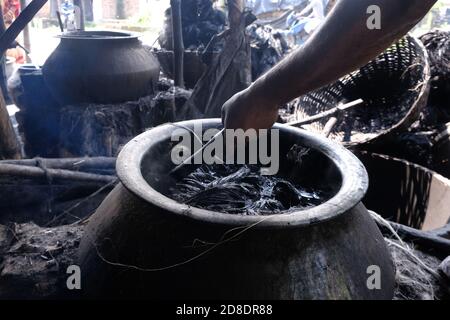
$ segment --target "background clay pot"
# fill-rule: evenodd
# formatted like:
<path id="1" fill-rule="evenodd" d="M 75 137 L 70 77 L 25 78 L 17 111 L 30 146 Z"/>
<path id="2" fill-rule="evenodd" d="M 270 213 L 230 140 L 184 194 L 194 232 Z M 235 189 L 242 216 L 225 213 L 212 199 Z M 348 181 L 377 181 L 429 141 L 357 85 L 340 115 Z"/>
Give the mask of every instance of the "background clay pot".
<path id="1" fill-rule="evenodd" d="M 159 63 L 149 50 L 143 47 L 137 36 L 126 33 L 101 31 L 85 31 L 60 35 L 61 42 L 45 63 L 43 67 L 43 74 L 50 90 L 59 103 L 63 105 L 82 103 L 118 103 L 137 99 L 153 93 L 160 71 Z"/>
<path id="2" fill-rule="evenodd" d="M 36 156 L 47 157 L 57 157 L 59 154 L 59 141 L 60 127 L 59 123 L 60 117 L 60 106 L 53 98 L 43 78 L 42 70 L 40 67 L 30 64 L 26 64 L 19 67 L 8 80 L 8 91 L 14 102 L 20 110 L 16 113 L 16 117 L 19 124 L 19 129 L 22 134 L 22 138 L 26 155 L 31 158 Z"/>
<path id="3" fill-rule="evenodd" d="M 173 166 L 170 160 L 170 151 L 175 143 L 170 141 L 171 134 L 177 127 L 169 124 L 157 127 L 138 136 L 126 145 L 118 158 L 117 169 L 121 182 L 109 195 L 91 218 L 79 250 L 79 256 L 85 294 L 92 297 L 140 297 L 165 299 L 392 299 L 394 283 L 394 269 L 382 235 L 364 207 L 360 202 L 368 187 L 367 173 L 357 158 L 343 147 L 311 133 L 293 127 L 275 126 L 280 132 L 280 155 L 284 154 L 294 144 L 310 147 L 313 155 L 301 167 L 319 182 L 336 188 L 335 196 L 321 205 L 287 214 L 264 216 L 233 215 L 209 211 L 181 204 L 163 195 L 169 184 L 167 173 Z M 369 290 L 367 286 L 368 266 L 380 266 L 381 290 Z M 183 126 L 193 128 L 194 123 L 201 121 L 204 129 L 220 126 L 220 119 L 182 121 Z"/>

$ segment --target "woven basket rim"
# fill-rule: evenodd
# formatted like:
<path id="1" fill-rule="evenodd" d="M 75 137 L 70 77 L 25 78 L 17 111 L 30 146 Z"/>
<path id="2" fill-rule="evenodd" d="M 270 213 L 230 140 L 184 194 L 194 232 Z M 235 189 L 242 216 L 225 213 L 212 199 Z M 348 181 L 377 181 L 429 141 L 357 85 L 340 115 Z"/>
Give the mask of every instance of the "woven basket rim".
<path id="1" fill-rule="evenodd" d="M 410 126 L 419 116 L 421 110 L 425 105 L 428 100 L 428 98 L 430 87 L 431 71 L 428 51 L 420 40 L 416 37 L 408 33 L 405 37 L 398 40 L 401 41 L 405 39 L 409 42 L 413 42 L 417 48 L 418 56 L 420 56 L 422 61 L 423 71 L 422 82 L 418 84 L 417 88 L 418 92 L 417 96 L 403 117 L 400 119 L 393 125 L 386 129 L 381 130 L 374 135 L 371 134 L 356 141 L 339 141 L 330 137 L 333 140 L 342 144 L 347 147 L 354 147 L 377 142 Z M 349 76 L 359 72 L 364 66 L 342 77 L 328 86 L 317 89 L 318 90 L 327 90 L 338 82 L 342 82 L 342 80 Z M 368 63 L 367 65 L 376 60 L 380 55 L 378 57 Z M 395 45 L 398 42 L 395 42 L 391 45 Z"/>

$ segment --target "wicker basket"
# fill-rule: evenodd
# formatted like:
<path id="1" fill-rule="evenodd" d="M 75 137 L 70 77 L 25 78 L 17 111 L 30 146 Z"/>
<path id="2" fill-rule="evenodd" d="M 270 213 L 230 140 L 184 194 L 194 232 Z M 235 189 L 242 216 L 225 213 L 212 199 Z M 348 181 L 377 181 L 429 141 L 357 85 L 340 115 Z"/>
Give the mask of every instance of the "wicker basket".
<path id="1" fill-rule="evenodd" d="M 362 98 L 365 104 L 346 111 L 331 133 L 329 138 L 347 145 L 357 145 L 374 141 L 374 140 L 408 127 L 417 119 L 421 108 L 426 104 L 429 90 L 430 74 L 429 60 L 427 52 L 420 41 L 411 36 L 406 36 L 368 64 L 356 71 L 327 86 L 312 92 L 299 98 L 296 116 L 297 120 L 325 111 L 342 103 Z M 318 132 L 322 131 L 328 119 L 305 126 L 306 129 Z"/>
<path id="2" fill-rule="evenodd" d="M 387 219 L 417 229 L 427 231 L 443 227 L 450 222 L 450 196 L 450 180 L 426 168 L 404 160 L 383 155 L 360 151 L 355 154 L 363 163 L 369 174 L 370 185 L 363 202 L 368 209 L 378 213 Z"/>

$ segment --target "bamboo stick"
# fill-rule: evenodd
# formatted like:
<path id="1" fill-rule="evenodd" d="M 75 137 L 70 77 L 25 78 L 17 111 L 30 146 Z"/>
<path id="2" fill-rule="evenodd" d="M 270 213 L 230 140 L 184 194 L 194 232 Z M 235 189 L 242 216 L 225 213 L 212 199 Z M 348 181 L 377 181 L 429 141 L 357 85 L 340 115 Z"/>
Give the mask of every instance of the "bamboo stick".
<path id="1" fill-rule="evenodd" d="M 45 169 L 37 167 L 26 166 L 11 164 L 0 164 L 0 175 L 8 175 L 24 177 L 33 178 L 42 178 L 49 177 L 53 179 L 58 179 L 78 181 L 91 182 L 111 182 L 117 179 L 115 176 L 94 174 L 61 169 Z"/>
<path id="2" fill-rule="evenodd" d="M 23 32 L 23 43 L 26 50 L 28 50 L 28 52 L 31 52 L 31 48 L 30 33 L 28 24 L 24 27 Z M 25 0 L 20 0 L 21 9 L 23 10 L 26 6 L 27 1 Z M 27 55 L 27 62 L 30 63 L 31 61 L 28 54 Z"/>
<path id="3" fill-rule="evenodd" d="M 0 55 L 0 86 L 2 91 L 4 95 L 7 95 L 7 87 L 6 66 L 6 56 L 4 53 Z M 3 14 L 0 14 L 0 35 L 4 34 L 6 30 L 6 28 Z M 0 1 L 0 13 L 4 12 L 3 11 L 2 3 Z M 6 97 L 7 101 L 8 97 Z"/>
<path id="4" fill-rule="evenodd" d="M 79 14 L 80 14 L 79 19 L 79 25 L 77 25 L 77 28 L 82 31 L 86 30 L 85 29 L 85 13 L 83 0 L 74 0 L 74 5 L 78 7 L 80 11 Z"/>
<path id="5" fill-rule="evenodd" d="M 112 157 L 81 157 L 79 158 L 39 158 L 16 160 L 0 160 L 0 165 L 5 164 L 10 164 L 26 166 L 37 167 L 41 165 L 47 168 L 52 169 L 69 169 L 74 170 L 97 169 L 115 169 L 116 158 Z"/>
<path id="6" fill-rule="evenodd" d="M 174 63 L 173 61 L 174 69 L 174 82 L 175 86 L 180 87 L 184 87 L 184 46 L 182 30 L 182 23 L 181 14 L 182 16 L 181 7 L 181 0 L 171 0 L 172 24 L 172 34 L 174 57 Z"/>
<path id="7" fill-rule="evenodd" d="M 357 100 L 353 101 L 345 104 L 341 106 L 335 107 L 333 108 L 312 116 L 306 118 L 301 120 L 289 122 L 285 125 L 296 126 L 300 126 L 309 124 L 326 118 L 331 117 L 339 113 L 362 104 L 364 102 L 361 98 Z"/>

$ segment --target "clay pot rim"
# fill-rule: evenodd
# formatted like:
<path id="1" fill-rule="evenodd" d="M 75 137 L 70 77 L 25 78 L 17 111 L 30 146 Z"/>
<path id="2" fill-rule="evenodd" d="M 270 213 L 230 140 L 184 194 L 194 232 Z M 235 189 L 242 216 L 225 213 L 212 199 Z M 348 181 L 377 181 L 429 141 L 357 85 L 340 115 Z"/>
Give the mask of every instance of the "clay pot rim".
<path id="1" fill-rule="evenodd" d="M 283 228 L 309 226 L 334 219 L 349 211 L 361 202 L 368 188 L 368 175 L 365 168 L 359 159 L 343 146 L 316 134 L 297 128 L 275 124 L 274 128 L 302 136 L 305 140 L 305 146 L 310 147 L 324 154 L 332 161 L 339 171 L 342 177 L 342 184 L 340 189 L 334 197 L 318 206 L 285 214 L 277 214 L 266 216 L 253 216 L 235 215 L 202 209 L 179 203 L 152 188 L 144 178 L 141 172 L 141 163 L 148 150 L 165 139 L 176 127 L 170 124 L 163 124 L 139 135 L 126 144 L 118 156 L 116 168 L 119 179 L 129 191 L 143 200 L 163 209 L 164 211 L 205 222 L 233 226 L 251 226 L 259 228 Z M 203 119 L 180 122 L 179 125 L 189 126 L 200 120 L 205 124 L 220 127 L 221 119 Z"/>
<path id="2" fill-rule="evenodd" d="M 92 31 L 79 31 L 64 33 L 56 36 L 57 38 L 71 40 L 86 40 L 90 41 L 95 40 L 95 41 L 116 40 L 138 39 L 139 35 L 134 33 L 128 32 L 102 30 Z"/>
<path id="3" fill-rule="evenodd" d="M 156 53 L 163 54 L 172 53 L 172 55 L 174 51 L 173 50 L 169 50 L 162 48 L 152 48 L 152 50 Z M 201 50 L 185 49 L 184 52 L 187 53 L 197 54 L 197 55 L 201 56 L 203 51 Z M 216 54 L 219 54 L 220 52 L 219 50 L 215 50 L 208 53 Z"/>

